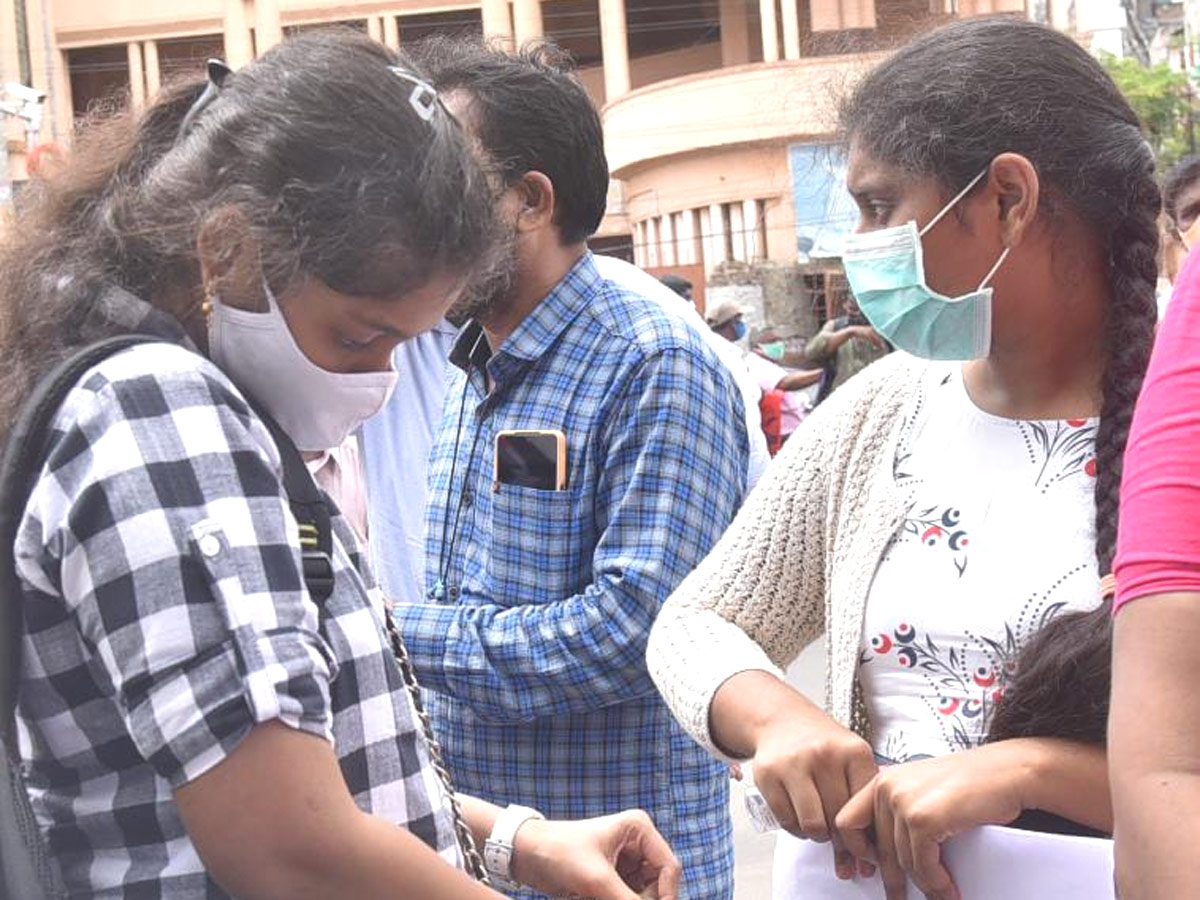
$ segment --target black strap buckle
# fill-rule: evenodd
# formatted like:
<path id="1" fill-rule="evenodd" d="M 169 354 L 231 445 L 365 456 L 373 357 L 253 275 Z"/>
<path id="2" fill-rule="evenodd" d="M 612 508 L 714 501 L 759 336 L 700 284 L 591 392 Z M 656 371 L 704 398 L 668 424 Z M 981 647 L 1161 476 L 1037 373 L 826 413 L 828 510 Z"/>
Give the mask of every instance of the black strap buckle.
<path id="1" fill-rule="evenodd" d="M 334 586 L 334 571 L 330 557 L 325 552 L 318 550 L 304 550 L 302 556 L 303 576 L 311 597 L 318 604 L 322 603 L 331 596 Z"/>

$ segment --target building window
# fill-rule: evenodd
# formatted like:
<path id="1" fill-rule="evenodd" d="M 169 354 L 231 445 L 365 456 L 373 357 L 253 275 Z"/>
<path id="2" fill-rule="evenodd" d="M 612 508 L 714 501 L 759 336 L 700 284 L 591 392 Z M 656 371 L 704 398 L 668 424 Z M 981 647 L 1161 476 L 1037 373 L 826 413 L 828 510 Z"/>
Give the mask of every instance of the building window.
<path id="1" fill-rule="evenodd" d="M 401 16 L 399 28 L 401 42 L 410 42 L 434 35 L 459 36 L 482 34 L 482 13 L 480 7 L 469 9 L 461 9 L 449 11 Z"/>
<path id="2" fill-rule="evenodd" d="M 219 34 L 193 37 L 164 39 L 157 42 L 160 77 L 163 82 L 168 82 L 173 78 L 190 75 L 199 75 L 204 73 L 207 60 L 215 58 L 220 59 L 225 56 L 223 36 Z"/>
<path id="3" fill-rule="evenodd" d="M 350 20 L 335 20 L 304 23 L 284 26 L 283 31 L 286 37 L 324 28 L 339 27 L 348 28 L 363 33 L 367 33 L 367 24 L 365 19 L 354 19 Z"/>
<path id="4" fill-rule="evenodd" d="M 68 73 L 70 79 L 74 116 L 79 117 L 85 116 L 97 106 L 124 103 L 130 86 L 130 77 L 127 45 L 123 43 L 86 48 L 67 50 Z"/>
<path id="5" fill-rule="evenodd" d="M 576 65 L 581 68 L 600 65 L 602 59 L 598 0 L 548 0 L 542 4 L 543 23 L 546 36 L 562 49 L 570 54 Z"/>
<path id="6" fill-rule="evenodd" d="M 719 0 L 627 0 L 626 14 L 630 57 L 647 56 L 673 50 L 719 41 Z"/>

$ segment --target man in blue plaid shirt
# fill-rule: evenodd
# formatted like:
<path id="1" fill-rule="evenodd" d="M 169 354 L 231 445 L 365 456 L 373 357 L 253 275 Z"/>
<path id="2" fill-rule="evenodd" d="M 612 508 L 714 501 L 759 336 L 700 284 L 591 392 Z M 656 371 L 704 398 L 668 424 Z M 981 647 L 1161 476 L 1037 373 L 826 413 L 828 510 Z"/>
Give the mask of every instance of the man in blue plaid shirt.
<path id="1" fill-rule="evenodd" d="M 684 864 L 683 898 L 725 900 L 732 896 L 733 866 L 727 778 L 719 766 L 676 725 L 648 676 L 644 658 L 647 636 L 663 601 L 714 544 L 730 521 L 743 494 L 748 447 L 740 396 L 727 370 L 685 321 L 599 275 L 584 242 L 603 216 L 608 181 L 599 118 L 579 83 L 542 47 L 509 57 L 469 43 L 444 41 L 424 47 L 425 67 L 444 98 L 495 164 L 508 252 L 491 284 L 470 299 L 469 323 L 452 352 L 453 375 L 431 464 L 426 603 L 403 605 L 396 612 L 458 787 L 497 802 L 531 805 L 550 816 L 603 814 L 632 805 L 647 809 Z M 496 435 L 503 430 L 562 430 L 567 442 L 567 488 L 555 491 L 498 482 L 494 462 Z"/>

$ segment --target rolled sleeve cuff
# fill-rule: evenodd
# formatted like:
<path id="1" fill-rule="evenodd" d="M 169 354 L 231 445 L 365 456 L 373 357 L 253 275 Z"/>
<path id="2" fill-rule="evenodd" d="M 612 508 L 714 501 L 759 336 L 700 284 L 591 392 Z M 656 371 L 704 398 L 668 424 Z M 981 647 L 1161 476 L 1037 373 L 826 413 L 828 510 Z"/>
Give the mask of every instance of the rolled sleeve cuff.
<path id="1" fill-rule="evenodd" d="M 1118 591 L 1114 604 L 1114 615 L 1127 603 L 1146 597 L 1171 593 L 1200 593 L 1200 564 L 1192 559 L 1178 557 L 1167 560 L 1158 557 L 1144 560 L 1127 560 L 1117 568 Z"/>
<path id="2" fill-rule="evenodd" d="M 716 745 L 710 730 L 709 710 L 716 693 L 727 680 L 745 671 L 765 671 L 783 680 L 784 672 L 772 662 L 764 650 L 738 627 L 712 611 L 695 611 L 678 608 L 668 604 L 661 613 L 651 634 L 647 658 L 652 676 L 666 702 L 683 728 L 713 756 L 726 761 L 736 761 Z"/>
<path id="3" fill-rule="evenodd" d="M 141 686 L 127 685 L 124 698 L 129 730 L 140 753 L 175 789 L 201 776 L 228 756 L 255 725 L 277 720 L 290 727 L 333 742 L 329 685 L 336 672 L 328 649 L 320 636 L 294 628 L 265 634 L 235 634 L 226 641 L 155 678 L 144 679 Z M 256 660 L 253 669 L 246 665 L 248 659 Z"/>

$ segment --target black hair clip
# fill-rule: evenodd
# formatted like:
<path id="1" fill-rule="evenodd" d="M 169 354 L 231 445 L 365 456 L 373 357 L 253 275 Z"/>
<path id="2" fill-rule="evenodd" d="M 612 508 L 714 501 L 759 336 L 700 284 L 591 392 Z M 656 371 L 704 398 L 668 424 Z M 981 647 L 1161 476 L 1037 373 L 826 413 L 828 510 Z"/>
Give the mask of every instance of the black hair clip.
<path id="1" fill-rule="evenodd" d="M 180 126 L 178 139 L 182 139 L 190 130 L 198 116 L 215 100 L 227 79 L 233 74 L 233 70 L 222 61 L 217 59 L 209 59 L 206 66 L 208 82 L 203 91 L 189 109 Z"/>
<path id="2" fill-rule="evenodd" d="M 398 66 L 389 66 L 390 71 L 402 79 L 412 83 L 414 87 L 409 99 L 409 103 L 420 117 L 427 122 L 432 119 L 439 104 L 439 100 L 437 92 L 429 83 L 410 71 Z"/>

